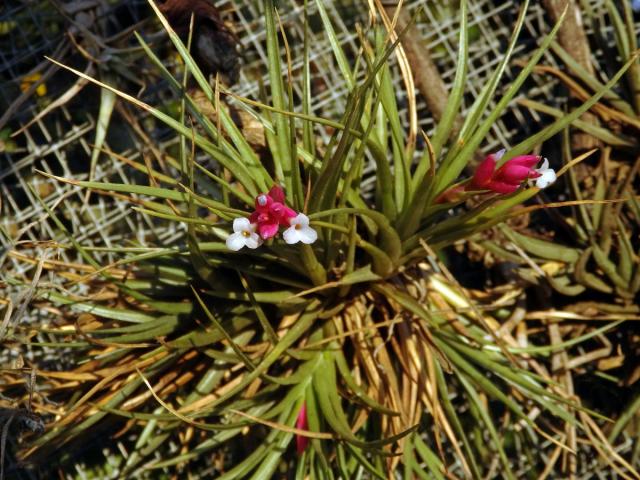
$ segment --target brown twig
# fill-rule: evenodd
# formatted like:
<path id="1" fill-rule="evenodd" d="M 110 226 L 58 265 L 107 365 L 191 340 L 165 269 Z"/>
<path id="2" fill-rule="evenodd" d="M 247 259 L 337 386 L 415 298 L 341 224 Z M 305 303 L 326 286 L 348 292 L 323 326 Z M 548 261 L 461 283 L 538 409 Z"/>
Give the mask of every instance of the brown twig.
<path id="1" fill-rule="evenodd" d="M 542 4 L 554 23 L 559 20 L 566 7 L 568 10 L 563 22 L 558 32 L 558 40 L 562 47 L 589 73 L 593 75 L 594 71 L 591 61 L 591 52 L 587 36 L 583 26 L 582 16 L 580 10 L 575 0 L 542 0 Z M 572 145 L 575 150 L 587 150 L 601 146 L 601 142 L 594 137 L 583 132 L 576 132 L 573 136 L 572 141 Z M 581 120 L 594 125 L 598 125 L 598 119 L 591 113 L 588 112 L 582 115 Z"/>

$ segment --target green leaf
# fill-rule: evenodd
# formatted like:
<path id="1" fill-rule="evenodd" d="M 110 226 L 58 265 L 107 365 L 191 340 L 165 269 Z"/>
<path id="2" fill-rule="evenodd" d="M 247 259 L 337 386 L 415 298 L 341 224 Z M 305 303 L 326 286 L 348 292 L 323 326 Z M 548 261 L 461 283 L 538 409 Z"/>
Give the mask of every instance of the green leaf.
<path id="1" fill-rule="evenodd" d="M 197 133 L 195 133 L 189 128 L 157 109 L 139 100 L 134 97 L 101 82 L 81 72 L 49 58 L 51 62 L 103 88 L 109 89 L 119 96 L 149 113 L 184 137 L 189 139 L 193 138 L 196 144 L 224 166 L 233 172 L 235 176 L 245 189 L 249 191 L 252 196 L 256 196 L 258 191 L 251 174 L 244 163 L 239 163 L 220 151 L 218 147 Z"/>
<path id="2" fill-rule="evenodd" d="M 525 0 L 522 4 L 519 16 L 516 22 L 506 51 L 501 61 L 472 106 L 463 125 L 455 146 L 450 150 L 438 169 L 437 182 L 430 194 L 429 199 L 433 199 L 455 180 L 468 162 L 472 155 L 502 112 L 508 101 L 513 97 L 528 74 L 523 76 L 524 70 L 513 83 L 507 93 L 511 95 L 506 102 L 500 102 L 493 112 L 480 122 L 480 118 L 486 114 L 486 108 L 490 101 L 495 95 L 496 90 L 507 66 L 517 42 L 520 31 L 525 21 L 529 1 Z M 529 62 L 532 68 L 544 51 L 542 46 Z M 552 37 L 559 26 L 558 23 L 550 35 Z"/>
<path id="3" fill-rule="evenodd" d="M 579 260 L 576 262 L 574 270 L 574 276 L 578 282 L 592 289 L 606 293 L 610 293 L 614 290 L 610 286 L 594 274 L 588 271 L 587 268 L 588 262 L 592 255 L 592 248 L 590 247 L 584 250 Z"/>
<path id="4" fill-rule="evenodd" d="M 394 416 L 400 415 L 400 413 L 385 407 L 367 395 L 363 388 L 358 385 L 351 373 L 343 353 L 338 350 L 335 355 L 336 364 L 341 375 L 346 384 L 361 401 L 374 410 L 383 414 Z"/>
<path id="5" fill-rule="evenodd" d="M 293 163 L 298 161 L 293 155 L 291 148 L 292 141 L 290 128 L 285 116 L 274 113 L 275 143 L 272 147 L 274 161 L 276 165 L 276 169 L 283 177 L 278 180 L 284 181 L 285 191 L 291 203 L 300 208 L 299 204 L 301 192 L 295 187 L 299 184 L 300 178 L 294 179 Z M 268 68 L 272 100 L 274 109 L 285 110 L 285 97 L 282 71 L 280 60 L 280 49 L 278 43 L 278 31 L 275 21 L 275 9 L 273 0 L 264 0 Z"/>
<path id="6" fill-rule="evenodd" d="M 616 266 L 608 257 L 598 245 L 594 242 L 592 245 L 592 251 L 594 259 L 598 265 L 616 286 L 624 291 L 628 289 L 628 283 L 618 274 Z"/>
<path id="7" fill-rule="evenodd" d="M 508 238 L 528 252 L 543 259 L 559 261 L 564 262 L 569 264 L 573 264 L 578 261 L 580 254 L 579 250 L 563 246 L 556 243 L 547 241 L 524 235 L 514 231 L 506 225 L 502 225 L 501 230 Z"/>
<path id="8" fill-rule="evenodd" d="M 308 13 L 307 0 L 304 1 L 304 27 L 303 50 L 302 85 L 303 90 L 302 99 L 302 108 L 303 114 L 307 116 L 311 114 L 311 78 L 309 54 L 310 50 L 309 17 Z M 313 156 L 315 156 L 316 147 L 314 138 L 313 125 L 311 121 L 305 119 L 303 122 L 303 148 Z"/>
<path id="9" fill-rule="evenodd" d="M 328 39 L 337 62 L 343 78 L 349 90 L 353 89 L 355 85 L 355 81 L 350 69 L 348 60 L 341 46 L 341 42 L 338 38 L 331 22 L 325 8 L 325 3 L 321 0 L 316 0 L 316 5 L 322 21 L 324 31 Z"/>
<path id="10" fill-rule="evenodd" d="M 576 118 L 571 125 L 595 137 L 612 146 L 623 147 L 633 147 L 637 144 L 631 140 L 624 137 L 613 134 L 610 130 Z M 561 118 L 567 114 L 562 111 L 538 102 L 526 99 L 521 99 L 517 102 L 524 106 L 532 109 L 552 116 L 556 118 Z"/>
<path id="11" fill-rule="evenodd" d="M 413 461 L 413 471 L 418 475 L 425 480 L 435 479 L 436 480 L 446 480 L 442 472 L 445 471 L 445 467 L 440 459 L 426 444 L 420 437 L 419 435 L 413 435 L 412 438 L 415 446 L 415 450 L 420 456 L 422 460 L 427 467 L 430 475 L 427 475 L 417 463 Z M 409 446 L 406 447 L 405 454 L 409 451 Z M 409 478 L 406 475 L 405 478 Z"/>
<path id="12" fill-rule="evenodd" d="M 603 85 L 598 79 L 588 72 L 568 53 L 555 40 L 550 44 L 550 48 L 581 81 L 595 91 L 602 89 Z M 627 102 L 614 91 L 610 90 L 602 96 L 612 104 L 615 108 L 624 113 L 631 116 L 636 115 L 630 104 Z"/>
<path id="13" fill-rule="evenodd" d="M 308 304 L 307 308 L 300 316 L 297 321 L 286 333 L 280 340 L 278 344 L 274 346 L 256 366 L 254 370 L 243 377 L 241 381 L 234 386 L 208 405 L 209 410 L 221 405 L 241 392 L 249 386 L 254 380 L 267 371 L 272 364 L 279 360 L 282 354 L 309 329 L 318 316 L 320 303 L 316 299 Z"/>
<path id="14" fill-rule="evenodd" d="M 338 214 L 354 214 L 367 217 L 374 221 L 379 228 L 379 232 L 381 237 L 381 246 L 388 255 L 392 262 L 397 261 L 400 257 L 402 245 L 399 237 L 397 233 L 390 224 L 388 219 L 381 213 L 370 209 L 354 208 L 338 208 L 326 210 L 309 215 L 310 220 Z"/>
<path id="15" fill-rule="evenodd" d="M 231 335 L 226 330 L 218 319 L 209 309 L 203 301 L 196 289 L 192 287 L 193 294 L 207 317 L 222 334 L 238 357 L 243 361 L 249 371 L 255 370 L 255 365 L 251 360 L 235 343 Z"/>
<path id="16" fill-rule="evenodd" d="M 64 305 L 69 305 L 71 309 L 80 312 L 90 313 L 99 317 L 133 323 L 143 323 L 152 322 L 158 318 L 156 316 L 144 314 L 138 311 L 107 307 L 87 302 L 79 302 L 54 291 L 48 291 L 41 294 L 40 298 Z"/>
<path id="17" fill-rule="evenodd" d="M 484 478 L 481 474 L 473 451 L 467 433 L 463 427 L 461 421 L 459 414 L 454 408 L 450 399 L 452 395 L 449 390 L 448 384 L 446 381 L 440 364 L 436 361 L 435 366 L 436 377 L 440 401 L 444 408 L 448 420 L 454 428 L 457 436 L 461 440 L 466 457 L 461 454 L 459 456 L 462 463 L 466 477 L 475 479 Z"/>
<path id="18" fill-rule="evenodd" d="M 460 109 L 465 90 L 466 83 L 468 56 L 468 36 L 466 0 L 460 2 L 460 30 L 458 42 L 459 47 L 456 73 L 447 105 L 437 126 L 434 137 L 431 141 L 432 149 L 427 149 L 421 159 L 411 180 L 410 200 L 398 223 L 398 229 L 401 237 L 404 238 L 415 233 L 419 226 L 430 197 L 434 179 L 427 175 L 430 167 L 436 162 L 444 145 L 449 138 Z M 440 168 L 447 169 L 446 165 Z"/>
<path id="19" fill-rule="evenodd" d="M 371 450 L 381 446 L 395 442 L 412 431 L 414 427 L 410 428 L 399 434 L 387 438 L 369 442 L 363 442 L 356 437 L 351 430 L 346 414 L 342 408 L 340 396 L 337 389 L 337 379 L 335 369 L 335 358 L 333 353 L 328 352 L 324 352 L 323 357 L 324 361 L 315 372 L 313 380 L 314 393 L 317 399 L 324 418 L 334 431 L 353 446 Z"/>
<path id="20" fill-rule="evenodd" d="M 468 394 L 471 404 L 480 415 L 485 427 L 503 465 L 506 478 L 513 480 L 516 478 L 511 468 L 509 460 L 504 450 L 502 441 L 483 403 L 480 399 L 478 394 L 469 381 L 462 375 L 456 371 L 457 376 Z"/>
<path id="21" fill-rule="evenodd" d="M 432 144 L 436 159 L 440 154 L 442 149 L 449 137 L 460 108 L 465 91 L 466 81 L 467 75 L 469 32 L 467 20 L 467 9 L 466 0 L 460 1 L 460 19 L 456 73 L 451 89 L 447 105 L 437 126 L 432 140 Z M 422 177 L 426 173 L 426 169 L 421 173 L 419 165 L 413 180 L 412 188 L 414 192 L 422 182 Z M 526 2 L 522 8 L 525 12 L 527 7 Z"/>
<path id="22" fill-rule="evenodd" d="M 622 76 L 633 63 L 637 61 L 638 53 L 635 53 L 623 66 L 605 85 L 579 107 L 574 110 L 570 113 L 552 123 L 541 131 L 523 141 L 505 153 L 501 160 L 501 164 L 513 157 L 527 153 L 533 150 L 534 146 L 538 145 L 562 130 L 577 119 L 599 101 L 605 93 L 615 87 Z"/>
<path id="23" fill-rule="evenodd" d="M 404 135 L 396 100 L 396 87 L 391 76 L 389 64 L 384 64 L 377 76 L 377 85 L 374 90 L 379 97 L 383 109 L 382 122 L 388 122 L 391 133 L 395 183 L 393 188 L 395 204 L 403 208 L 409 199 L 410 189 L 410 158 L 405 150 Z M 384 46 L 381 26 L 376 33 L 376 42 L 379 50 Z M 380 118 L 375 114 L 378 109 L 375 103 L 369 124 L 374 125 L 380 122 Z M 394 216 L 388 217 L 392 222 L 397 212 L 390 212 Z"/>
<path id="24" fill-rule="evenodd" d="M 618 233 L 617 237 L 618 241 L 618 250 L 619 254 L 618 269 L 617 268 L 619 276 L 626 282 L 627 286 L 631 280 L 634 267 L 634 265 L 639 263 L 635 260 L 636 256 L 631 242 L 630 235 L 628 235 L 620 216 L 615 217 L 618 229 Z"/>
<path id="25" fill-rule="evenodd" d="M 236 168 L 231 170 L 235 175 L 237 168 L 244 168 L 248 164 L 255 168 L 260 175 L 250 175 L 255 180 L 265 180 L 266 170 L 262 167 L 258 157 L 224 108 L 218 108 L 217 115 L 218 113 L 225 130 L 229 135 L 238 151 L 240 161 L 235 162 Z M 215 96 L 208 80 L 201 71 L 188 50 L 162 14 L 153 0 L 148 0 L 170 38 L 183 60 L 187 69 L 192 75 L 210 102 L 214 103 Z M 271 186 L 258 183 L 258 186 L 264 191 Z M 251 190 L 252 196 L 258 194 Z M 150 50 L 146 50 L 148 55 Z M 138 36 L 139 40 L 142 38 Z"/>

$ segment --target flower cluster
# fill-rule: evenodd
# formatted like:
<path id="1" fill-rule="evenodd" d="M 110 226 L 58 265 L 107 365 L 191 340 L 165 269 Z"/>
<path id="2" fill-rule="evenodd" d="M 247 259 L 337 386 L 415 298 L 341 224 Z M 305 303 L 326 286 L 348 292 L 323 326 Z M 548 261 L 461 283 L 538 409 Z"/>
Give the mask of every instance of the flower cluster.
<path id="1" fill-rule="evenodd" d="M 504 149 L 496 153 L 488 155 L 479 165 L 470 183 L 466 186 L 465 190 L 490 190 L 502 194 L 514 193 L 526 179 L 535 179 L 536 187 L 544 189 L 556 181 L 556 172 L 549 167 L 549 161 L 545 158 L 540 168 L 534 168 L 540 161 L 542 157 L 534 155 L 524 155 L 512 158 L 496 170 L 496 163 L 505 153 Z"/>
<path id="2" fill-rule="evenodd" d="M 264 241 L 274 237 L 282 226 L 287 229 L 283 232 L 283 237 L 286 243 L 293 244 L 300 242 L 307 244 L 315 243 L 317 236 L 317 232 L 309 226 L 309 219 L 304 213 L 297 213 L 286 205 L 284 191 L 278 186 L 274 186 L 268 193 L 257 195 L 255 202 L 255 211 L 247 218 L 243 217 L 237 218 L 233 221 L 233 233 L 226 239 L 226 245 L 230 250 L 237 251 L 246 246 L 251 249 L 259 247 Z"/>

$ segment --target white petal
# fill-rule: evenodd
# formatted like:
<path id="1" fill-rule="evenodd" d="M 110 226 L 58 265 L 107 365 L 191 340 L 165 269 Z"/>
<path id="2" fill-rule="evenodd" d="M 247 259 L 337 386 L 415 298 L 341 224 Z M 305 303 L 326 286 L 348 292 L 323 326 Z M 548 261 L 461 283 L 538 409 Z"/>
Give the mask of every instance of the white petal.
<path id="1" fill-rule="evenodd" d="M 247 237 L 244 236 L 242 232 L 237 232 L 228 236 L 226 240 L 226 247 L 233 251 L 237 251 L 244 247 L 247 243 Z"/>
<path id="2" fill-rule="evenodd" d="M 535 170 L 542 174 L 544 170 L 548 170 L 549 168 L 549 162 L 547 158 L 544 158 L 543 161 L 542 165 L 538 168 Z"/>
<path id="3" fill-rule="evenodd" d="M 549 186 L 555 182 L 557 178 L 555 171 L 552 169 L 546 169 L 546 170 L 538 172 L 542 175 L 536 179 L 536 187 L 543 189 Z"/>
<path id="4" fill-rule="evenodd" d="M 290 220 L 290 225 L 299 225 L 304 228 L 304 227 L 308 227 L 309 223 L 309 219 L 305 214 L 301 213 L 299 213 L 296 217 Z"/>
<path id="5" fill-rule="evenodd" d="M 300 230 L 297 230 L 294 225 L 286 229 L 283 233 L 283 238 L 287 244 L 293 244 L 298 243 L 301 239 L 300 234 Z"/>
<path id="6" fill-rule="evenodd" d="M 245 237 L 245 243 L 247 247 L 251 249 L 255 249 L 259 247 L 262 243 L 263 242 L 261 238 L 258 234 L 252 233 L 249 237 Z"/>
<path id="7" fill-rule="evenodd" d="M 249 219 L 244 217 L 240 217 L 233 220 L 233 229 L 235 233 L 238 233 L 243 231 L 250 230 L 251 226 Z"/>
<path id="8" fill-rule="evenodd" d="M 307 226 L 307 227 L 299 229 L 298 232 L 300 240 L 301 241 L 306 244 L 310 244 L 314 243 L 317 239 L 317 232 L 312 228 Z"/>
<path id="9" fill-rule="evenodd" d="M 493 154 L 493 155 L 496 161 L 499 161 L 503 156 L 506 152 L 506 149 L 504 148 Z"/>

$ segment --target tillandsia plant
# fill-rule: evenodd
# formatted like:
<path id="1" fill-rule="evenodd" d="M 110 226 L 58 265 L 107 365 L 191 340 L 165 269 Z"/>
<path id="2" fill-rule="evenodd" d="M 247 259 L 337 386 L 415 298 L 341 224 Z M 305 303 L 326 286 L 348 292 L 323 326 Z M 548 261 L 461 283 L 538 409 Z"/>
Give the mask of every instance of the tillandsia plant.
<path id="1" fill-rule="evenodd" d="M 556 179 L 547 160 L 529 154 L 534 147 L 563 129 L 603 97 L 626 70 L 628 63 L 579 108 L 508 151 L 489 155 L 470 179 L 458 178 L 552 41 L 560 24 L 554 26 L 494 107 L 489 110 L 525 19 L 528 2 L 524 1 L 505 55 L 454 135 L 453 125 L 460 112 L 466 82 L 468 51 L 466 2 L 461 0 L 457 68 L 448 106 L 423 151 L 417 149 L 416 111 L 411 76 L 390 17 L 372 6 L 370 26 L 361 32 L 359 57 L 350 59 L 340 46 L 322 0 L 314 3 L 349 91 L 340 119 L 321 118 L 312 111 L 308 40 L 304 44 L 301 78 L 294 78 L 286 34 L 271 0 L 263 1 L 270 90 L 261 101 L 239 97 L 216 81 L 213 87 L 190 55 L 190 40 L 176 34 L 154 3 L 150 2 L 186 66 L 183 78 L 175 78 L 141 36 L 137 37 L 150 60 L 181 99 L 183 109 L 175 117 L 76 70 L 72 71 L 138 106 L 174 130 L 181 140 L 178 158 L 168 158 L 178 178 L 172 178 L 146 165 L 150 186 L 55 178 L 89 190 L 128 196 L 138 209 L 158 218 L 186 225 L 184 244 L 173 247 L 136 246 L 110 249 L 124 257 L 114 265 L 98 265 L 88 249 L 67 232 L 70 243 L 95 271 L 81 280 L 89 285 L 98 274 L 115 295 L 101 302 L 54 291 L 40 291 L 40 298 L 92 315 L 75 324 L 81 334 L 73 341 L 84 363 L 68 374 L 74 386 L 58 385 L 58 391 L 74 391 L 46 432 L 23 455 L 36 460 L 85 439 L 98 426 L 131 439 L 129 454 L 117 464 L 120 476 L 137 478 L 154 469 L 189 469 L 221 479 L 269 478 L 282 469 L 298 478 L 423 477 L 444 478 L 452 474 L 473 479 L 496 473 L 515 480 L 525 470 L 541 473 L 548 466 L 541 451 L 563 448 L 564 436 L 554 422 L 599 433 L 589 414 L 547 377 L 531 354 L 549 354 L 549 347 L 525 348 L 509 335 L 498 336 L 496 318 L 479 309 L 436 258 L 439 250 L 517 215 L 516 208 Z M 221 102 L 225 96 L 262 123 L 272 164 L 250 145 Z M 394 58 L 399 64 L 409 101 L 407 122 L 401 120 L 391 73 Z M 216 115 L 208 116 L 185 87 L 192 78 Z M 374 164 L 374 190 L 363 189 L 365 165 Z M 209 170 L 195 160 L 198 152 L 215 160 L 217 167 Z M 599 452 L 611 452 L 609 444 L 595 434 Z M 481 199 L 471 210 L 461 206 L 471 195 Z M 68 328 L 48 328 L 51 335 L 69 335 Z M 625 468 L 615 456 L 603 455 L 603 461 Z M 66 228 L 48 205 L 44 205 L 61 230 Z M 321 144 L 320 130 L 332 133 L 327 144 Z M 293 94 L 295 81 L 300 81 L 300 99 Z"/>

